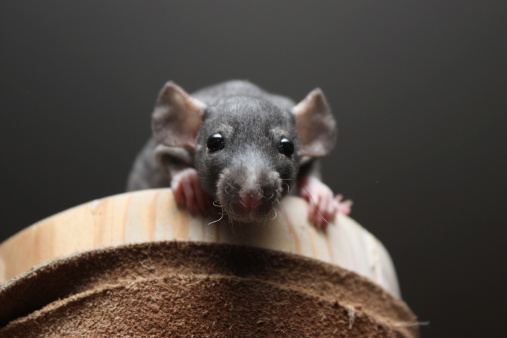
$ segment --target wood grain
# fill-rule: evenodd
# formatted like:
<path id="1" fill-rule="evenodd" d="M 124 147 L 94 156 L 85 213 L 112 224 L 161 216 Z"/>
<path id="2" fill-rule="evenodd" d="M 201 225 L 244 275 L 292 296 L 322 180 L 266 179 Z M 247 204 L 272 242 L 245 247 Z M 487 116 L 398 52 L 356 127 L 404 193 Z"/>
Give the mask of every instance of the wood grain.
<path id="1" fill-rule="evenodd" d="M 394 268 L 388 253 L 376 238 L 349 217 L 340 214 L 325 232 L 318 231 L 307 222 L 307 205 L 304 200 L 294 197 L 286 197 L 278 208 L 276 218 L 267 220 L 265 224 L 247 225 L 232 225 L 222 221 L 213 223 L 219 216 L 207 218 L 199 215 L 192 215 L 176 206 L 170 189 L 155 189 L 128 193 L 99 199 L 70 209 L 43 220 L 25 229 L 7 240 L 0 245 L 0 284 L 34 267 L 57 258 L 63 257 L 79 252 L 109 246 L 152 241 L 198 241 L 246 245 L 283 251 L 298 254 L 334 264 L 353 271 L 375 282 L 394 295 L 399 296 L 399 289 Z"/>

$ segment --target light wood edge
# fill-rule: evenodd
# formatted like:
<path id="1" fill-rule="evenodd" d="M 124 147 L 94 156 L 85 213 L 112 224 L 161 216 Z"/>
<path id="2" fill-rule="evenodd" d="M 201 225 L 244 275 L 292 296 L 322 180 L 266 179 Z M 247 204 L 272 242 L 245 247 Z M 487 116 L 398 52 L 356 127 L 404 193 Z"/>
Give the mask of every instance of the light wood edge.
<path id="1" fill-rule="evenodd" d="M 127 193 L 103 198 L 72 208 L 45 219 L 25 229 L 8 239 L 0 245 L 0 284 L 34 267 L 57 258 L 65 257 L 80 252 L 104 247 L 152 241 L 197 241 L 246 245 L 283 251 L 317 259 L 348 269 L 368 278 L 396 296 L 400 295 L 395 270 L 389 255 L 381 243 L 371 234 L 349 217 L 340 215 L 331 223 L 326 232 L 318 231 L 307 222 L 307 206 L 304 200 L 290 196 L 283 199 L 275 219 L 268 219 L 266 223 L 253 226 L 231 225 L 224 222 L 209 223 L 215 220 L 192 214 L 176 208 L 171 189 L 155 189 Z"/>

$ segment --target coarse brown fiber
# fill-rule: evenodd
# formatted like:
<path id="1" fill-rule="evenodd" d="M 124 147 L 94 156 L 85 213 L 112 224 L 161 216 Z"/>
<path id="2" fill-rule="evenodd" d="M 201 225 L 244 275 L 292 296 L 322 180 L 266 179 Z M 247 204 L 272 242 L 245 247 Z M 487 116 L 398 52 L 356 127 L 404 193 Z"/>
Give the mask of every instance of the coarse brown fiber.
<path id="1" fill-rule="evenodd" d="M 418 336 L 417 326 L 410 326 L 417 319 L 405 303 L 368 280 L 354 273 L 326 263 L 292 254 L 263 249 L 232 245 L 188 242 L 152 242 L 94 250 L 51 262 L 35 268 L 0 287 L 0 337 L 75 336 L 231 336 L 279 336 L 410 337 Z"/>

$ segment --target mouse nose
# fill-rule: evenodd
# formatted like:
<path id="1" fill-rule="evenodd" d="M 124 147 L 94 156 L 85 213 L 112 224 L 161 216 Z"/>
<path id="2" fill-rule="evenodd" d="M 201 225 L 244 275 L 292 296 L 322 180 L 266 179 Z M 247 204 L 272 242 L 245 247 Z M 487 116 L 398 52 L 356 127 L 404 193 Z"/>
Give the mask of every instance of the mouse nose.
<path id="1" fill-rule="evenodd" d="M 243 190 L 240 194 L 240 202 L 244 207 L 254 209 L 252 208 L 257 208 L 261 203 L 262 195 L 261 195 L 254 191 L 247 191 L 243 192 Z"/>

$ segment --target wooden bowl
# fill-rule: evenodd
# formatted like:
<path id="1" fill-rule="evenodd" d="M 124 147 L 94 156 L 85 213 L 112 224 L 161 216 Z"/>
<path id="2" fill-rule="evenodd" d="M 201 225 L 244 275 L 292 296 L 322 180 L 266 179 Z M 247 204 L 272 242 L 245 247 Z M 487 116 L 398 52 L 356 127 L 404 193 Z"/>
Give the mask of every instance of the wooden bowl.
<path id="1" fill-rule="evenodd" d="M 0 245 L 0 284 L 7 281 L 35 266 L 79 252 L 117 245 L 155 241 L 190 241 L 238 244 L 271 249 L 297 254 L 333 264 L 357 273 L 369 279 L 396 296 L 400 295 L 395 271 L 387 251 L 375 237 L 350 218 L 339 214 L 335 221 L 331 223 L 325 232 L 317 230 L 307 222 L 307 205 L 304 200 L 291 196 L 284 198 L 275 218 L 267 220 L 265 224 L 251 225 L 231 225 L 222 221 L 213 223 L 216 219 L 191 214 L 176 207 L 171 189 L 155 189 L 121 194 L 96 200 L 70 209 L 45 219 L 23 230 Z"/>

